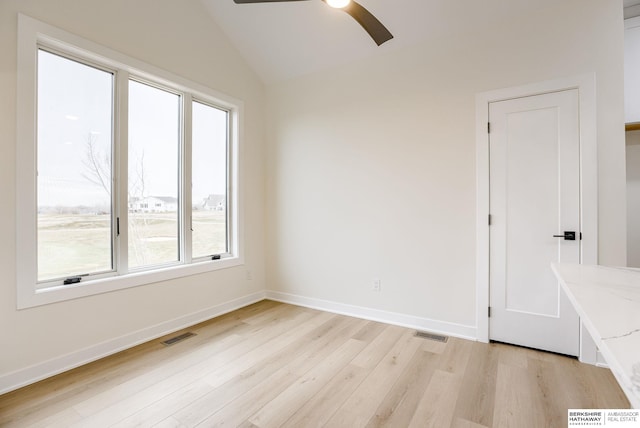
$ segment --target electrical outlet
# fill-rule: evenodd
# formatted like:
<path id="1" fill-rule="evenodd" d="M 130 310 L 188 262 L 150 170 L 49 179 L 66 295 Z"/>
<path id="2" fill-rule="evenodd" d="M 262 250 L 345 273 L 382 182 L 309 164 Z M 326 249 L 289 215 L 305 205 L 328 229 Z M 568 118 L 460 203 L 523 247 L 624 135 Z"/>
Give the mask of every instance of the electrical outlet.
<path id="1" fill-rule="evenodd" d="M 381 290 L 381 280 L 379 279 L 374 279 L 372 283 L 372 291 L 376 292 L 380 292 Z"/>
<path id="2" fill-rule="evenodd" d="M 246 280 L 252 280 L 253 278 L 252 272 L 251 270 L 247 270 L 246 273 Z"/>

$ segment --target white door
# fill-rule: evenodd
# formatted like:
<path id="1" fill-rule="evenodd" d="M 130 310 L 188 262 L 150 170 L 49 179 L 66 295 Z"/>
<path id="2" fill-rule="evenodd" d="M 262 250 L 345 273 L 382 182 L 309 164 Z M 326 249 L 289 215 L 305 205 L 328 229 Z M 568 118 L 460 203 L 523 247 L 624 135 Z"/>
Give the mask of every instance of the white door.
<path id="1" fill-rule="evenodd" d="M 490 339 L 575 356 L 579 355 L 579 318 L 558 283 L 550 267 L 551 262 L 580 263 L 580 155 L 578 90 L 567 90 L 547 94 L 491 103 L 489 107 L 490 133 L 490 211 L 491 215 L 490 238 Z M 558 237 L 566 232 L 575 232 L 575 240 Z"/>

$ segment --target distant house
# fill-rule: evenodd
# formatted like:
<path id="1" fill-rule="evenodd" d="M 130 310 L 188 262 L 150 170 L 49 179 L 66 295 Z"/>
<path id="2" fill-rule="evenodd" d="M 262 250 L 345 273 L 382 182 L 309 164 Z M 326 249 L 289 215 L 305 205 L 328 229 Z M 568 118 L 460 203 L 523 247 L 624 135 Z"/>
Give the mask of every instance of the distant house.
<path id="1" fill-rule="evenodd" d="M 203 200 L 202 207 L 203 210 L 212 211 L 224 211 L 226 206 L 226 195 L 216 195 L 212 194 Z"/>
<path id="2" fill-rule="evenodd" d="M 134 212 L 168 212 L 177 211 L 178 201 L 176 197 L 151 196 L 131 199 L 129 203 L 129 209 Z"/>

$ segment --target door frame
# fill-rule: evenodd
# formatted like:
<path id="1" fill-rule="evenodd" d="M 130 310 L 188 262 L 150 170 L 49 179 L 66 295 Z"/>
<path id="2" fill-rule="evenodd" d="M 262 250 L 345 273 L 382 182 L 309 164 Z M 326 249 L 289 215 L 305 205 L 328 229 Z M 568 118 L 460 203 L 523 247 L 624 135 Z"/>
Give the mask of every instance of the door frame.
<path id="1" fill-rule="evenodd" d="M 476 339 L 482 342 L 489 342 L 489 257 L 490 244 L 488 219 L 489 213 L 489 134 L 488 129 L 489 103 L 573 89 L 577 89 L 579 98 L 580 168 L 580 220 L 583 237 L 581 244 L 580 264 L 598 264 L 598 206 L 596 85 L 595 72 L 581 75 L 479 93 L 476 97 L 476 283 Z M 580 361 L 595 364 L 595 343 L 581 327 L 580 344 Z"/>

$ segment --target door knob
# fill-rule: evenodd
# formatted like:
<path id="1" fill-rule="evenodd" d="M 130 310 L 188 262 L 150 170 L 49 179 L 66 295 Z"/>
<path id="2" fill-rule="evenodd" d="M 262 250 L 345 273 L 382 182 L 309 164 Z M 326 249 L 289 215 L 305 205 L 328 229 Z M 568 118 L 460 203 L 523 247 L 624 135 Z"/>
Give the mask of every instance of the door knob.
<path id="1" fill-rule="evenodd" d="M 553 235 L 553 237 L 565 238 L 563 239 L 565 240 L 569 240 L 574 241 L 576 238 L 576 232 L 574 231 L 565 231 L 563 235 Z"/>

